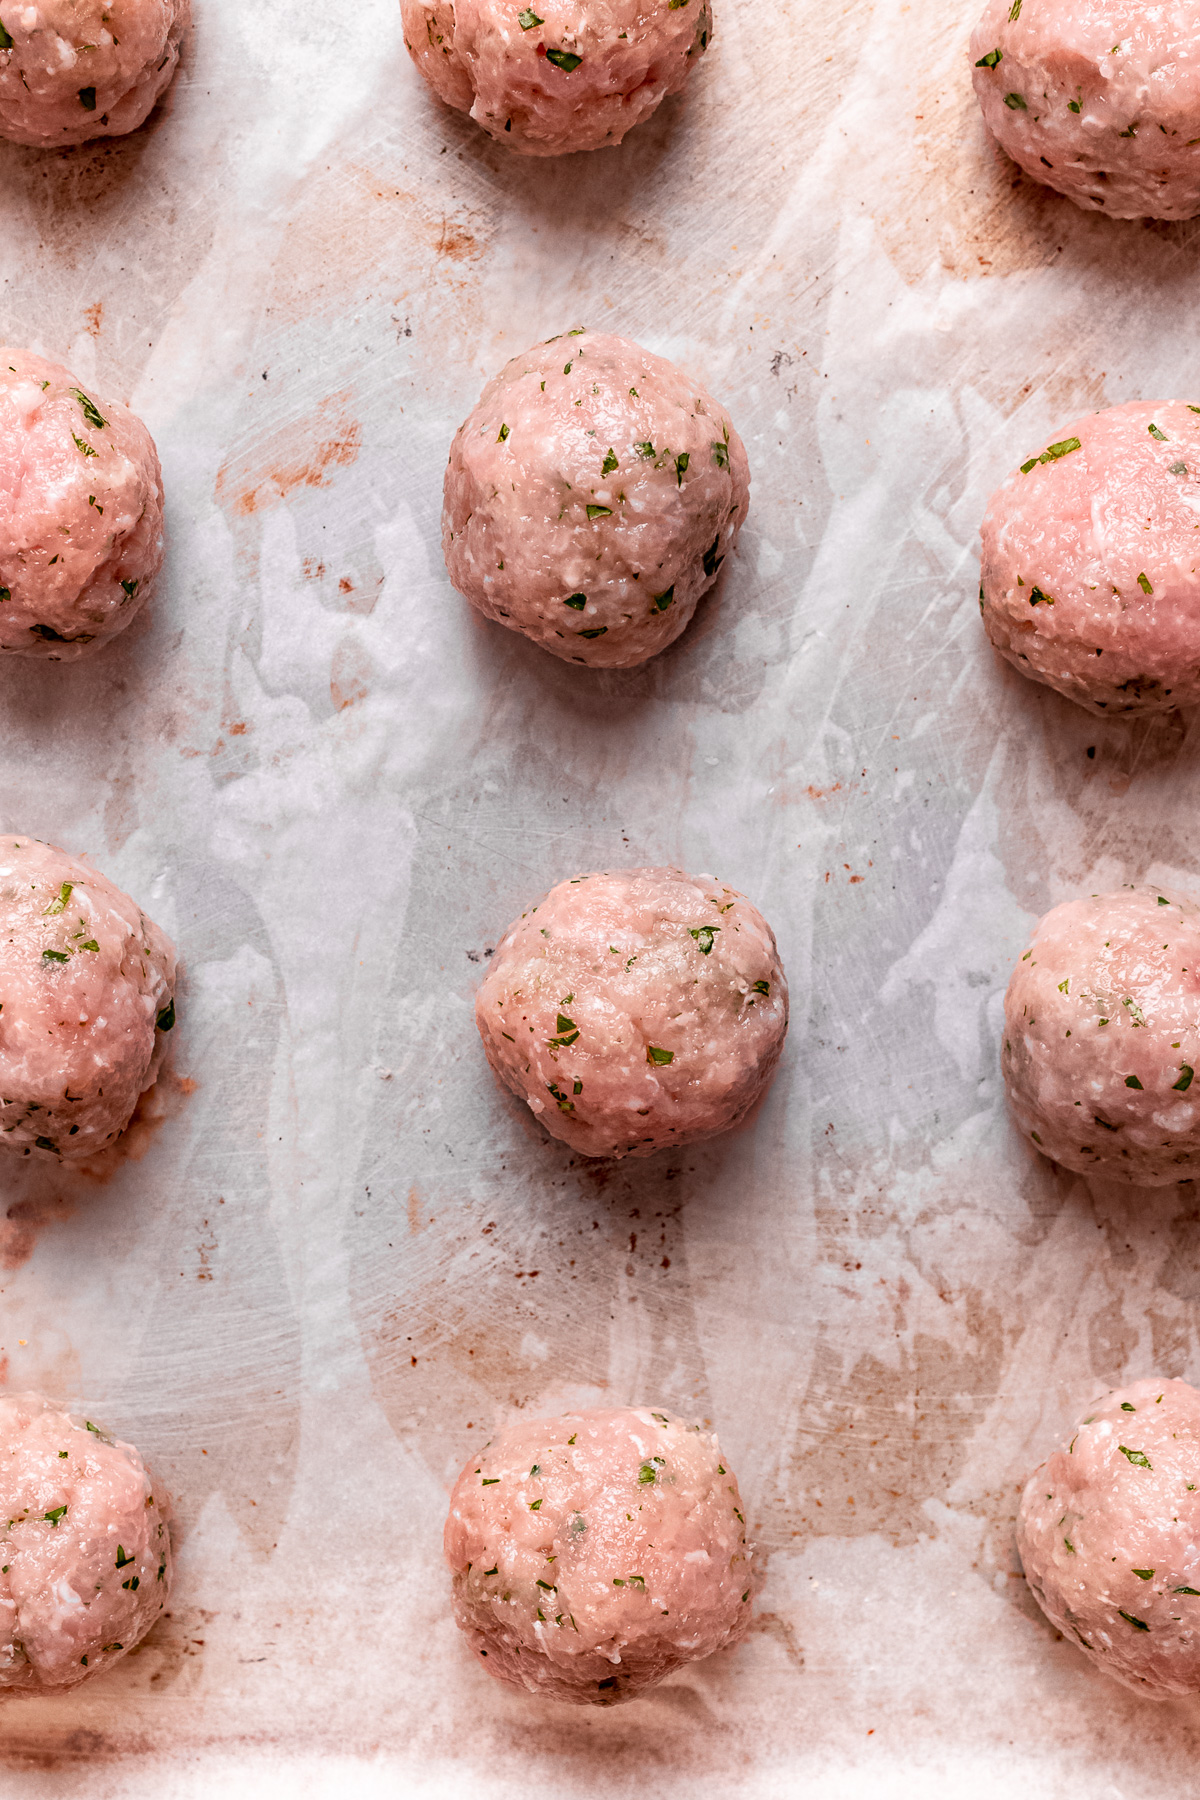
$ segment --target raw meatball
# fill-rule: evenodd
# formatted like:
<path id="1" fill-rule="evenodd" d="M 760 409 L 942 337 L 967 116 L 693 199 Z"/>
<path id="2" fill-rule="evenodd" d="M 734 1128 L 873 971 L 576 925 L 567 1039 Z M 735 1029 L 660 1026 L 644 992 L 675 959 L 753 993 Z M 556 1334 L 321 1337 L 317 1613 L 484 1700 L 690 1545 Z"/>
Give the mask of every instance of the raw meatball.
<path id="1" fill-rule="evenodd" d="M 99 873 L 59 849 L 25 836 L 0 836 L 0 1145 L 23 1154 L 70 1160 L 89 1156 L 113 1141 L 127 1125 L 139 1095 L 154 1083 L 174 1019 L 175 952 L 172 945 L 136 904 Z"/>
<path id="2" fill-rule="evenodd" d="M 141 125 L 169 84 L 178 65 L 180 41 L 189 16 L 189 0 L 0 0 L 0 136 L 33 147 L 68 147 L 98 137 L 126 134 Z"/>
<path id="3" fill-rule="evenodd" d="M 457 1621 L 493 1676 L 512 1687 L 573 1704 L 610 1704 L 634 1697 L 682 1666 L 738 1641 L 748 1626 L 755 1583 L 736 1477 L 726 1467 L 716 1437 L 661 1411 L 634 1408 L 584 1410 L 558 1418 L 518 1419 L 464 1466 L 453 1491 L 444 1537 Z"/>
<path id="4" fill-rule="evenodd" d="M 598 873 L 563 881 L 508 929 L 496 950 L 476 1001 L 476 1020 L 493 1070 L 554 1135 L 588 1156 L 638 1156 L 715 1136 L 744 1117 L 768 1086 L 781 1052 L 788 1022 L 787 986 L 772 931 L 747 899 L 710 877 L 692 877 L 669 867 Z"/>
<path id="5" fill-rule="evenodd" d="M 163 490 L 156 448 L 144 424 L 125 405 L 88 395 L 66 368 L 26 351 L 0 347 L 0 650 L 64 662 L 95 651 L 129 623 L 146 599 L 163 560 Z"/>
<path id="6" fill-rule="evenodd" d="M 0 1507 L 5 1521 L 0 1572 L 0 1689 L 49 1690 L 70 1688 L 116 1661 L 146 1635 L 165 1606 L 172 1575 L 167 1496 L 153 1482 L 138 1452 L 89 1421 L 77 1424 L 50 1401 L 29 1394 L 0 1396 Z"/>
<path id="7" fill-rule="evenodd" d="M 444 486 L 443 547 L 451 582 L 486 617 L 519 631 L 566 660 L 602 667 L 634 667 L 660 651 L 682 632 L 736 540 L 749 503 L 749 470 L 745 450 L 724 409 L 675 365 L 618 336 L 573 331 L 515 358 L 491 381 L 453 441 Z"/>
<path id="8" fill-rule="evenodd" d="M 1171 5 L 1150 5 L 1143 0 L 990 0 L 970 42 L 974 84 L 986 122 L 1001 147 L 1026 173 L 1085 207 L 1117 217 L 1189 218 L 1200 211 L 1200 0 L 1171 0 Z"/>
<path id="9" fill-rule="evenodd" d="M 666 95 L 681 92 L 713 33 L 707 0 L 674 0 L 648 9 L 635 0 L 607 0 L 603 6 L 579 0 L 548 0 L 543 15 L 512 0 L 401 0 L 406 46 L 427 82 L 445 103 L 469 115 L 502 144 L 526 155 L 549 156 L 618 144 L 632 127 L 653 113 Z"/>
<path id="10" fill-rule="evenodd" d="M 1141 1380 L 1112 1392 L 1091 1408 L 1066 1449 L 1057 1451 L 1031 1476 L 1022 1498 L 1017 1527 L 1018 1546 L 1030 1588 L 1050 1620 L 1068 1637 L 1094 1656 L 1101 1669 L 1135 1691 L 1158 1698 L 1200 1692 L 1200 1392 L 1181 1380 Z"/>
<path id="11" fill-rule="evenodd" d="M 1041 453 L 1031 454 L 992 497 L 983 523 L 980 604 L 986 631 L 1000 652 L 1021 671 L 1101 715 L 1160 711 L 1200 701 L 1200 404 L 1140 401 L 1078 419 Z"/>
<path id="12" fill-rule="evenodd" d="M 1046 1156 L 1078 1172 L 1095 1170 L 1139 1186 L 1160 1186 L 1193 1176 L 1200 1162 L 1200 1083 L 1192 1093 L 1194 1070 L 1200 1066 L 1200 907 L 1184 896 L 1147 886 L 1060 904 L 1042 918 L 1009 983 L 1005 999 L 1004 1080 L 1019 1125 Z"/>

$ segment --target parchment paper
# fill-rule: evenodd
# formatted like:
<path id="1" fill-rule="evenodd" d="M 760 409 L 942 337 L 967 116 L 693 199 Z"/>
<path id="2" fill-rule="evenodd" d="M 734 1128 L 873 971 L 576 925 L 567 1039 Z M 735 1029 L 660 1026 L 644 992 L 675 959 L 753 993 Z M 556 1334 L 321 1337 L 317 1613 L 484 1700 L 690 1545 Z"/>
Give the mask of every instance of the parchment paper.
<path id="1" fill-rule="evenodd" d="M 1035 1162 L 1006 1121 L 996 1066 L 1001 991 L 1033 917 L 1076 891 L 1147 878 L 1200 889 L 1200 752 L 1192 719 L 1100 723 L 996 665 L 977 620 L 976 524 L 1008 467 L 1082 410 L 1139 396 L 1194 398 L 1197 229 L 1090 217 L 1028 183 L 988 147 L 968 87 L 969 5 L 718 0 L 716 39 L 691 88 L 611 153 L 523 163 L 428 97 L 404 52 L 396 0 L 197 0 L 182 74 L 161 113 L 134 138 L 49 156 L 0 145 L 0 328 L 141 410 L 160 445 L 168 489 L 169 575 L 156 603 L 95 663 L 0 667 L 0 816 L 93 859 L 174 934 L 186 966 L 171 1068 L 120 1158 L 77 1176 L 3 1170 L 0 1319 L 5 1380 L 82 1402 L 145 1450 L 176 1494 L 179 1573 L 169 1615 L 119 1670 L 63 1700 L 11 1700 L 0 1708 L 0 1790 L 24 1796 L 633 1796 L 1179 1796 L 1194 1782 L 1198 1708 L 1144 1703 L 1102 1679 L 1040 1619 L 1011 1548 L 1018 1487 L 1081 1407 L 1114 1381 L 1155 1372 L 1197 1380 L 1198 1211 L 1191 1187 L 1130 1195 Z M 732 411 L 752 458 L 753 506 L 738 554 L 682 641 L 640 672 L 590 675 L 474 619 L 444 578 L 437 533 L 448 439 L 490 373 L 531 342 L 579 323 L 622 331 L 695 369 Z M 751 1639 L 612 1713 L 538 1707 L 486 1679 L 451 1625 L 439 1533 L 459 1462 L 515 1407 L 662 1402 L 713 1424 L 737 1472 L 769 1574 Z M 503 926 L 553 881 L 578 870 L 650 861 L 715 873 L 752 895 L 776 928 L 793 987 L 793 1029 L 776 1085 L 751 1127 L 711 1145 L 636 1165 L 581 1165 L 495 1089 L 472 1027 L 473 988 Z"/>

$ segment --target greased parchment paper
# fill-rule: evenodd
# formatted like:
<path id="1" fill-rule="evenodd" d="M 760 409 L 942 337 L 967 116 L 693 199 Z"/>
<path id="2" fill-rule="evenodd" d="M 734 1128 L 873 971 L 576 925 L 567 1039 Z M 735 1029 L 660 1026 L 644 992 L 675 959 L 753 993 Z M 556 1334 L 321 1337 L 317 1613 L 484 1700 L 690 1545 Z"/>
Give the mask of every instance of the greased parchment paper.
<path id="1" fill-rule="evenodd" d="M 2 1170 L 0 1346 L 8 1384 L 83 1401 L 141 1447 L 175 1490 L 181 1558 L 170 1614 L 119 1671 L 69 1697 L 0 1706 L 1 1790 L 28 1796 L 644 1796 L 949 1796 L 1178 1795 L 1194 1771 L 1197 1708 L 1147 1704 L 1104 1681 L 1036 1613 L 1011 1548 L 1018 1485 L 1084 1405 L 1113 1382 L 1155 1372 L 1196 1380 L 1197 1203 L 1189 1187 L 1130 1195 L 1055 1174 L 1019 1144 L 1005 1117 L 996 1068 L 1001 991 L 1033 917 L 1064 896 L 1145 878 L 1200 890 L 1198 743 L 1191 718 L 1101 723 L 996 665 L 977 621 L 976 528 L 992 485 L 1076 413 L 1138 396 L 1194 399 L 1197 227 L 1109 222 L 1031 187 L 987 147 L 968 86 L 969 6 L 719 0 L 715 41 L 691 88 L 613 152 L 524 164 L 428 97 L 407 59 L 395 0 L 199 0 L 179 82 L 147 131 L 54 156 L 0 146 L 1 329 L 135 405 L 156 435 L 167 479 L 170 565 L 159 599 L 94 663 L 0 667 L 0 816 L 91 858 L 173 934 L 185 963 L 171 1068 L 120 1157 L 81 1174 Z M 752 458 L 752 511 L 737 555 L 683 640 L 640 672 L 589 675 L 473 618 L 444 578 L 437 532 L 448 439 L 491 371 L 531 342 L 578 324 L 623 332 L 693 368 L 730 410 Z M 768 1576 L 750 1641 L 613 1713 L 541 1709 L 486 1680 L 451 1625 L 439 1532 L 456 1468 L 513 1407 L 658 1402 L 711 1423 L 738 1472 Z M 514 914 L 562 875 L 640 861 L 715 873 L 751 896 L 776 928 L 792 986 L 794 1026 L 775 1087 L 749 1130 L 643 1166 L 580 1164 L 495 1089 L 475 1038 L 471 1000 L 488 952 Z"/>

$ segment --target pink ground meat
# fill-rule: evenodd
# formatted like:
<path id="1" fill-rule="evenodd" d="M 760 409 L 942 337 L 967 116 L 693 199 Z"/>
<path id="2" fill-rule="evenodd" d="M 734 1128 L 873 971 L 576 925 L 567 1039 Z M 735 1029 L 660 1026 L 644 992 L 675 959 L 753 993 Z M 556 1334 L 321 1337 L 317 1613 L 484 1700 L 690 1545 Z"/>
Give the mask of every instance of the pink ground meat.
<path id="1" fill-rule="evenodd" d="M 749 504 L 749 470 L 745 450 L 725 410 L 680 368 L 620 337 L 576 331 L 550 340 L 509 362 L 489 384 L 453 441 L 444 485 L 443 548 L 451 582 L 486 617 L 523 633 L 563 659 L 600 667 L 629 667 L 646 661 L 681 634 L 734 544 Z"/>
<path id="2" fill-rule="evenodd" d="M 180 42 L 189 14 L 189 0 L 0 0 L 0 136 L 34 147 L 63 147 L 99 137 L 126 134 L 141 125 L 172 79 L 178 63 Z"/>
<path id="3" fill-rule="evenodd" d="M 1110 1393 L 1090 1408 L 1064 1449 L 1055 1452 L 1029 1479 L 1020 1507 L 1016 1540 L 1031 1590 L 1047 1615 L 1069 1641 L 1079 1644 L 1103 1671 L 1137 1692 L 1157 1698 L 1200 1692 L 1200 1392 L 1181 1380 L 1141 1380 Z"/>
<path id="4" fill-rule="evenodd" d="M 50 1402 L 33 1395 L 3 1395 L 0 1406 L 0 1689 L 49 1690 L 72 1687 L 116 1661 L 143 1638 L 165 1607 L 172 1575 L 168 1497 L 152 1480 L 135 1448 L 112 1438 L 93 1421 L 74 1421 Z"/>
<path id="5" fill-rule="evenodd" d="M 672 869 L 638 869 L 591 874 L 561 882 L 509 928 L 496 949 L 476 1001 L 476 1019 L 490 1064 L 500 1079 L 533 1111 L 550 1133 L 588 1156 L 638 1156 L 714 1136 L 743 1118 L 768 1086 L 782 1049 L 788 1021 L 787 986 L 773 934 L 757 909 L 740 894 L 709 877 L 692 877 Z"/>
<path id="6" fill-rule="evenodd" d="M 1158 711 L 1200 701 L 1200 401 L 1136 402 L 1077 419 L 1042 450 L 1032 450 L 992 497 L 983 524 L 980 604 L 985 628 L 996 647 L 1018 669 L 1101 715 Z"/>
<path id="7" fill-rule="evenodd" d="M 1081 206 L 1117 217 L 1190 218 L 1200 211 L 1200 0 L 1171 0 L 1166 4 L 1148 4 L 1143 0 L 990 0 L 969 44 L 974 83 L 987 125 L 1000 145 L 1031 177 L 1056 189 Z"/>
<path id="8" fill-rule="evenodd" d="M 632 127 L 653 113 L 666 95 L 681 92 L 713 34 L 708 0 L 672 0 L 648 8 L 633 0 L 586 0 L 539 0 L 540 11 L 514 0 L 401 0 L 406 46 L 427 81 L 444 102 L 470 116 L 503 145 L 526 155 L 549 156 L 618 144 Z"/>
<path id="9" fill-rule="evenodd" d="M 64 661 L 94 652 L 129 623 L 148 597 L 163 560 L 163 490 L 156 448 L 144 424 L 127 407 L 84 390 L 68 370 L 33 353 L 0 347 L 0 651 Z"/>
<path id="10" fill-rule="evenodd" d="M 140 1094 L 154 1082 L 174 1018 L 175 952 L 169 941 L 132 901 L 103 876 L 59 849 L 24 836 L 0 836 L 0 1148 L 56 1160 L 89 1157 L 116 1139 L 127 1124 Z"/>
<path id="11" fill-rule="evenodd" d="M 455 1485 L 444 1537 L 457 1621 L 488 1673 L 512 1687 L 573 1704 L 609 1704 L 634 1697 L 682 1666 L 739 1640 L 749 1624 L 755 1581 L 737 1482 L 725 1463 L 716 1437 L 663 1411 L 634 1408 L 584 1410 L 558 1418 L 516 1419 L 466 1464 Z"/>
<path id="12" fill-rule="evenodd" d="M 1017 964 L 1006 993 L 1002 1069 L 1018 1126 L 1043 1154 L 1079 1173 L 1095 1170 L 1139 1186 L 1158 1186 L 1191 1177 L 1200 1165 L 1200 1082 L 1192 1083 L 1200 1063 L 1200 906 L 1182 895 L 1147 887 L 1066 902 L 1052 909 L 1036 926 L 1030 946 Z"/>

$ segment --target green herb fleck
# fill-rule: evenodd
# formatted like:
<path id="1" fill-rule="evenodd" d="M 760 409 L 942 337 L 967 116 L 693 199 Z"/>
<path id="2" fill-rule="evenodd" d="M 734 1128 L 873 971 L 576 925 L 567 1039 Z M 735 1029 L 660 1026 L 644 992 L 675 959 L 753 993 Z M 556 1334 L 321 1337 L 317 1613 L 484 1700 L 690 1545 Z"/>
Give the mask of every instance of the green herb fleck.
<path id="1" fill-rule="evenodd" d="M 1045 594 L 1039 587 L 1035 586 L 1031 589 L 1029 605 L 1034 606 L 1040 603 L 1044 603 L 1051 606 L 1055 604 L 1054 598 Z"/>
<path id="2" fill-rule="evenodd" d="M 518 21 L 523 31 L 527 31 L 544 22 L 532 9 L 525 8 L 518 15 Z"/>
<path id="3" fill-rule="evenodd" d="M 1022 0 L 1014 0 L 1008 15 L 1008 21 L 1014 23 L 1018 21 L 1021 13 Z"/>
<path id="4" fill-rule="evenodd" d="M 482 1478 L 481 1485 L 495 1485 L 499 1484 L 500 1478 Z"/>
<path id="5" fill-rule="evenodd" d="M 78 90 L 78 96 L 81 106 L 88 111 L 96 111 L 96 87 L 87 87 Z"/>
<path id="6" fill-rule="evenodd" d="M 647 1061 L 652 1064 L 660 1066 L 670 1065 L 673 1061 L 675 1052 L 651 1045 L 647 1049 Z"/>
<path id="7" fill-rule="evenodd" d="M 1138 574 L 1137 581 L 1138 585 L 1147 595 L 1151 595 L 1154 590 L 1145 572 Z"/>
<path id="8" fill-rule="evenodd" d="M 590 628 L 583 630 L 577 634 L 586 639 L 594 639 L 607 633 L 608 628 L 603 626 L 596 628 Z"/>
<path id="9" fill-rule="evenodd" d="M 509 428 L 506 423 L 502 423 L 500 427 L 496 441 L 501 443 L 506 441 L 509 436 Z"/>
<path id="10" fill-rule="evenodd" d="M 1142 1631 L 1149 1632 L 1150 1628 L 1147 1623 L 1126 1612 L 1122 1609 L 1118 1609 L 1120 1616 L 1126 1620 L 1133 1627 Z"/>
<path id="11" fill-rule="evenodd" d="M 1032 470 L 1037 464 L 1039 458 L 1033 457 L 1028 460 L 1020 466 L 1020 472 L 1025 475 Z"/>
<path id="12" fill-rule="evenodd" d="M 65 909 L 74 890 L 74 884 L 65 881 L 61 886 L 57 896 L 45 910 L 43 916 L 50 916 L 61 914 Z"/>
<path id="13" fill-rule="evenodd" d="M 578 611 L 582 611 L 586 606 L 587 596 L 582 593 L 576 593 L 569 596 L 564 600 L 563 604 L 572 609 Z"/>
<path id="14" fill-rule="evenodd" d="M 1002 59 L 1002 52 L 997 47 L 977 61 L 974 67 L 983 67 L 993 71 Z"/>
<path id="15" fill-rule="evenodd" d="M 674 583 L 668 589 L 660 593 L 652 595 L 652 610 L 663 613 L 671 604 L 674 596 Z"/>
<path id="16" fill-rule="evenodd" d="M 1130 1075 L 1125 1078 L 1125 1084 L 1127 1088 L 1143 1091 L 1143 1085 L 1136 1075 Z"/>
<path id="17" fill-rule="evenodd" d="M 1126 1401 L 1120 1403 L 1120 1409 L 1131 1413 L 1137 1410 L 1134 1404 Z"/>
<path id="18" fill-rule="evenodd" d="M 719 533 L 701 560 L 705 577 L 712 577 L 725 559 L 718 554 L 720 541 Z"/>
<path id="19" fill-rule="evenodd" d="M 57 1527 L 58 1522 L 68 1513 L 68 1505 L 63 1506 L 50 1510 L 43 1516 L 46 1522 L 50 1522 L 52 1526 Z"/>
<path id="20" fill-rule="evenodd" d="M 540 1498 L 529 1504 L 529 1510 L 534 1511 L 539 1511 L 544 1501 Z"/>
<path id="21" fill-rule="evenodd" d="M 601 465 L 601 474 L 606 476 L 618 468 L 618 460 L 615 455 L 613 448 L 610 446 Z"/>
<path id="22" fill-rule="evenodd" d="M 1152 423 L 1148 425 L 1148 432 L 1156 441 L 1163 442 L 1169 441 L 1164 433 L 1163 434 L 1156 424 Z"/>
<path id="23" fill-rule="evenodd" d="M 1193 1067 L 1185 1063 L 1180 1065 L 1180 1077 L 1173 1086 L 1172 1091 L 1186 1092 L 1191 1084 L 1194 1074 Z"/>
<path id="24" fill-rule="evenodd" d="M 758 980 L 752 984 L 752 991 L 765 995 L 769 995 L 770 988 L 768 982 L 764 980 Z"/>
<path id="25" fill-rule="evenodd" d="M 539 1578 L 536 1582 L 537 1586 L 547 1592 L 557 1592 L 557 1588 L 552 1584 L 547 1583 Z"/>
<path id="26" fill-rule="evenodd" d="M 675 457 L 675 466 L 677 477 L 677 485 L 681 488 L 683 475 L 689 467 L 690 453 L 681 453 Z"/>
<path id="27" fill-rule="evenodd" d="M 1074 113 L 1078 115 L 1081 111 L 1081 106 L 1080 102 L 1074 100 L 1068 101 L 1068 109 Z"/>
<path id="28" fill-rule="evenodd" d="M 654 1483 L 657 1477 L 656 1469 L 650 1461 L 640 1465 L 638 1476 L 638 1483 L 644 1485 Z"/>
<path id="29" fill-rule="evenodd" d="M 71 388 L 67 392 L 77 400 L 83 411 L 87 424 L 94 429 L 105 429 L 107 422 L 93 403 L 79 388 Z"/>
<path id="30" fill-rule="evenodd" d="M 133 1555 L 127 1555 L 124 1551 L 122 1546 L 118 1543 L 115 1567 L 119 1569 L 136 1560 Z"/>
<path id="31" fill-rule="evenodd" d="M 727 441 L 713 441 L 710 446 L 713 460 L 717 467 L 724 470 L 729 469 L 729 461 Z"/>
<path id="32" fill-rule="evenodd" d="M 85 441 L 72 432 L 72 437 L 75 444 L 79 451 L 86 457 L 97 457 L 97 451 Z"/>
<path id="33" fill-rule="evenodd" d="M 11 50 L 14 46 L 14 41 L 0 22 L 0 50 Z"/>
<path id="34" fill-rule="evenodd" d="M 1156 1571 L 1152 1568 L 1142 1569 L 1134 1568 L 1132 1571 L 1138 1578 L 1144 1581 L 1151 1579 Z"/>
<path id="35" fill-rule="evenodd" d="M 139 586 L 139 581 L 135 579 L 123 580 L 120 585 L 130 599 L 135 596 Z"/>
<path id="36" fill-rule="evenodd" d="M 1005 105 L 1013 110 L 1027 110 L 1027 104 L 1023 97 L 1015 93 L 1010 93 L 1005 96 Z"/>
<path id="37" fill-rule="evenodd" d="M 1200 1596 L 1200 1591 L 1187 1586 L 1182 1586 L 1172 1589 L 1174 1593 L 1192 1596 Z"/>
<path id="38" fill-rule="evenodd" d="M 547 60 L 568 74 L 574 71 L 581 63 L 583 59 L 577 54 L 557 48 L 551 48 L 546 51 Z"/>
<path id="39" fill-rule="evenodd" d="M 1187 466 L 1183 461 L 1178 461 L 1170 465 L 1169 473 L 1182 476 L 1188 473 Z"/>
<path id="40" fill-rule="evenodd" d="M 156 1029 L 163 1031 L 168 1031 L 172 1029 L 176 1019 L 174 1002 L 173 997 L 166 1007 L 159 1012 L 156 1018 Z"/>
<path id="41" fill-rule="evenodd" d="M 643 458 L 650 459 L 654 457 L 655 453 L 653 444 L 649 440 L 635 444 L 634 448 Z"/>
<path id="42" fill-rule="evenodd" d="M 1072 1554 L 1076 1554 L 1075 1548 L 1069 1539 L 1064 1537 L 1064 1544 L 1068 1552 Z"/>
<path id="43" fill-rule="evenodd" d="M 713 945 L 714 933 L 720 929 L 719 927 L 704 926 L 696 929 L 689 928 L 689 933 L 696 942 L 700 953 L 706 955 L 710 954 Z"/>
<path id="44" fill-rule="evenodd" d="M 587 517 L 591 520 L 603 516 L 610 516 L 613 508 L 595 503 L 589 503 L 586 507 Z"/>
<path id="45" fill-rule="evenodd" d="M 1132 1450 L 1123 1445 L 1119 1445 L 1118 1448 L 1121 1454 L 1125 1455 L 1129 1462 L 1135 1466 L 1152 1470 L 1152 1465 L 1145 1453 L 1139 1450 Z"/>
<path id="46" fill-rule="evenodd" d="M 58 963 L 66 963 L 69 959 L 69 952 L 55 950 L 47 948 L 43 950 L 42 955 L 43 961 L 50 961 Z"/>

